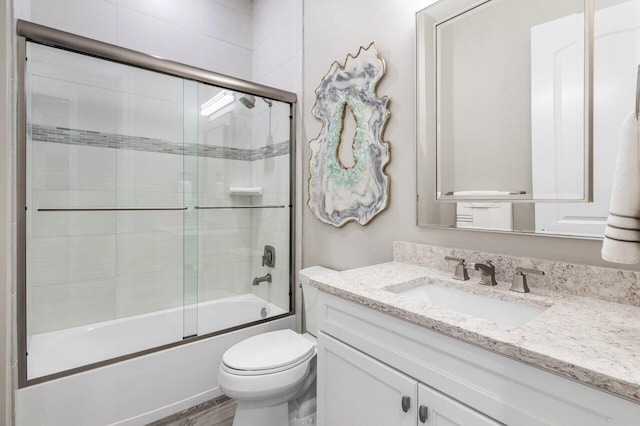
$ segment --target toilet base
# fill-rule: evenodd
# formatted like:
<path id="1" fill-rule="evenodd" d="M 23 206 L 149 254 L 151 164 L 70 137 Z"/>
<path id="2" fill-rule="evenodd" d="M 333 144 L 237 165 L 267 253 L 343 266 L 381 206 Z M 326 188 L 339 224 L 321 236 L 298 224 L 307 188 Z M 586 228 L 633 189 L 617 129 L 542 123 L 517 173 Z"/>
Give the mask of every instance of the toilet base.
<path id="1" fill-rule="evenodd" d="M 245 404 L 241 402 L 238 402 L 235 415 L 234 417 L 233 426 L 254 426 L 258 425 L 263 426 L 284 426 L 289 424 L 289 412 L 288 403 L 286 402 L 275 406 L 255 408 L 252 404 Z"/>

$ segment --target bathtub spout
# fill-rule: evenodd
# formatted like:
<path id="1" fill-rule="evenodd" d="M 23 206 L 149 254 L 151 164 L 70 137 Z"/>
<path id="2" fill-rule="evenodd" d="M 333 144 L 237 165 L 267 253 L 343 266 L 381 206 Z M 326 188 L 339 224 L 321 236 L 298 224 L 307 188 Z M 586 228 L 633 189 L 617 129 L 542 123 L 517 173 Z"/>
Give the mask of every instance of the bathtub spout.
<path id="1" fill-rule="evenodd" d="M 253 286 L 257 286 L 261 283 L 263 282 L 267 282 L 271 283 L 272 281 L 272 277 L 269 273 L 262 277 L 257 277 L 253 279 L 253 283 L 252 284 Z"/>

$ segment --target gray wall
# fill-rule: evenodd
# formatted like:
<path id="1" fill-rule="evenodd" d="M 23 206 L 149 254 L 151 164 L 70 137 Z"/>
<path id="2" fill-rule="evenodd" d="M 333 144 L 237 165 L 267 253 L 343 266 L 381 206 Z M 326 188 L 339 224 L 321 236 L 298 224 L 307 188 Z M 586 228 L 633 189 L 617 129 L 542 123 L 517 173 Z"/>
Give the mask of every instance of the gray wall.
<path id="1" fill-rule="evenodd" d="M 352 222 L 340 229 L 321 223 L 305 205 L 303 212 L 303 266 L 317 264 L 340 269 L 353 268 L 392 260 L 392 241 L 399 240 L 559 260 L 575 263 L 615 267 L 600 258 L 601 241 L 463 231 L 427 229 L 416 226 L 415 141 L 415 12 L 431 4 L 433 0 L 407 0 L 403 2 L 383 0 L 306 0 L 304 15 L 304 76 L 303 97 L 303 164 L 307 165 L 310 157 L 308 142 L 318 135 L 322 125 L 309 113 L 315 99 L 314 91 L 334 60 L 343 61 L 347 53 L 355 54 L 360 46 L 375 41 L 381 55 L 387 62 L 387 74 L 378 87 L 378 95 L 389 95 L 391 116 L 384 138 L 391 143 L 391 164 L 385 169 L 391 177 L 391 205 L 365 228 Z M 304 168 L 305 195 L 307 191 L 308 168 Z"/>

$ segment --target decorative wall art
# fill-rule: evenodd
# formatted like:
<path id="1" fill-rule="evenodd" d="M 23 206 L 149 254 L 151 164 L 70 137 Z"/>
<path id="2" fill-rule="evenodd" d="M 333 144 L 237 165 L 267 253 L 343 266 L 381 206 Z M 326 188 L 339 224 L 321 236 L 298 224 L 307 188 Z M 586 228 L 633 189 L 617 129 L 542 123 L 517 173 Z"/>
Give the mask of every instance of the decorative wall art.
<path id="1" fill-rule="evenodd" d="M 340 228 L 350 221 L 356 221 L 361 225 L 365 225 L 388 206 L 390 178 L 383 172 L 390 159 L 389 143 L 383 140 L 383 135 L 390 112 L 387 108 L 389 101 L 388 96 L 378 97 L 375 89 L 386 72 L 384 60 L 378 55 L 375 42 L 366 47 L 361 47 L 355 56 L 347 55 L 344 65 L 334 62 L 316 90 L 316 100 L 311 113 L 324 123 L 320 133 L 310 144 L 311 150 L 308 205 L 319 220 Z M 339 151 L 346 113 L 352 114 L 355 124 L 355 133 L 352 142 L 354 164 L 348 167 L 341 162 Z"/>

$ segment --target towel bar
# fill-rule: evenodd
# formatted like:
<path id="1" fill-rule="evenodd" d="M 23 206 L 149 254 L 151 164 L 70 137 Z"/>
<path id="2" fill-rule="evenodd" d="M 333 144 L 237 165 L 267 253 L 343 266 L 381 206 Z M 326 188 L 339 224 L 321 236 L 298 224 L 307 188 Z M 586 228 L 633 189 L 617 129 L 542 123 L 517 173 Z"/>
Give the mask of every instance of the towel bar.
<path id="1" fill-rule="evenodd" d="M 161 207 L 129 206 L 124 207 L 120 206 L 100 206 L 98 207 L 39 207 L 35 210 L 39 212 L 61 212 L 65 211 L 74 212 L 105 211 L 154 211 L 185 210 L 189 207 Z"/>

